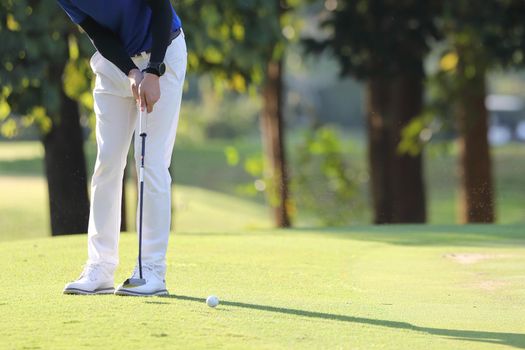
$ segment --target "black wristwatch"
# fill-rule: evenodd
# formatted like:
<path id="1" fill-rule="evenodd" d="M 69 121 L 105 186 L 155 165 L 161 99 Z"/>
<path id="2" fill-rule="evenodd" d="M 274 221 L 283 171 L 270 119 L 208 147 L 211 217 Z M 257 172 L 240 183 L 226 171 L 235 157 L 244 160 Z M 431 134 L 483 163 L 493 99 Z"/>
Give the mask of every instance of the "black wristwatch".
<path id="1" fill-rule="evenodd" d="M 147 66 L 147 67 L 141 72 L 154 74 L 160 77 L 161 76 L 165 73 L 166 67 L 164 63 L 162 62 L 159 63 L 149 62 Z"/>

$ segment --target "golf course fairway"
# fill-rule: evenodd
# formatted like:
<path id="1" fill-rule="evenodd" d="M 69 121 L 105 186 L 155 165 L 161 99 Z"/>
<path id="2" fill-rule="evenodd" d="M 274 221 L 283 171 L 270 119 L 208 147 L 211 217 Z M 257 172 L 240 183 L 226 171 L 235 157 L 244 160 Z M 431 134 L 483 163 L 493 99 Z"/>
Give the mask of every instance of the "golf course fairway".
<path id="1" fill-rule="evenodd" d="M 79 275 L 86 257 L 86 235 L 5 241 L 0 243 L 2 262 L 2 294 L 0 298 L 0 349 L 351 349 L 525 349 L 525 230 L 524 226 L 431 226 L 372 226 L 332 229 L 269 230 L 221 233 L 178 233 L 172 236 L 169 247 L 167 284 L 171 294 L 167 297 L 70 296 L 61 294 L 64 284 Z M 121 262 L 116 275 L 116 285 L 124 280 L 134 267 L 136 249 L 136 234 L 127 233 L 121 235 L 120 250 Z M 205 297 L 216 294 L 221 300 L 217 308 L 206 307 Z"/>

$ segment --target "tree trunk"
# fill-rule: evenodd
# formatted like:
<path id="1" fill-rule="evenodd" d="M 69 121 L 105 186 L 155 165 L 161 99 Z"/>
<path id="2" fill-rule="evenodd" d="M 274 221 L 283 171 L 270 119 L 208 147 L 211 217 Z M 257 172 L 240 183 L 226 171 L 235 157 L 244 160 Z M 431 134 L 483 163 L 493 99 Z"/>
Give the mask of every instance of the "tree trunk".
<path id="1" fill-rule="evenodd" d="M 276 227 L 291 227 L 289 211 L 289 200 L 287 167 L 284 142 L 284 128 L 282 108 L 283 102 L 283 88 L 282 73 L 283 67 L 282 60 L 278 61 L 272 61 L 268 63 L 266 81 L 263 91 L 263 99 L 264 103 L 261 118 L 261 130 L 266 159 L 265 174 L 270 183 L 267 184 L 268 197 L 269 203 L 272 209 Z"/>
<path id="2" fill-rule="evenodd" d="M 370 175 L 370 184 L 371 188 L 374 223 L 379 224 L 393 222 L 393 214 L 391 208 L 392 196 L 389 179 L 390 176 L 389 171 L 390 156 L 389 143 L 389 128 L 387 124 L 386 116 L 388 104 L 388 92 L 387 81 L 381 77 L 371 78 L 368 83 L 367 106 L 368 148 L 368 156 Z"/>
<path id="3" fill-rule="evenodd" d="M 79 112 L 77 102 L 69 98 L 62 91 L 60 110 L 60 118 L 56 118 L 51 131 L 43 139 L 45 154 L 44 161 L 48 185 L 50 214 L 52 235 L 74 234 L 87 232 L 89 213 L 89 203 L 87 187 L 86 165 L 83 146 L 83 137 L 79 119 Z"/>
<path id="4" fill-rule="evenodd" d="M 399 154 L 397 150 L 401 137 L 401 132 L 413 118 L 419 115 L 422 109 L 423 91 L 422 75 L 416 74 L 407 74 L 394 77 L 375 77 L 369 80 L 368 85 L 367 114 L 370 177 L 374 214 L 374 223 L 378 224 L 391 223 L 421 223 L 426 221 L 426 198 L 423 177 L 423 163 L 422 154 L 415 156 L 404 154 Z"/>
<path id="5" fill-rule="evenodd" d="M 392 169 L 392 175 L 390 179 L 392 183 L 392 210 L 394 223 L 426 223 L 426 195 L 423 170 L 423 152 L 417 155 L 401 154 L 397 151 L 403 129 L 416 117 L 421 114 L 423 103 L 423 77 L 418 75 L 404 75 L 395 79 L 392 86 L 391 108 L 394 122 L 392 126 L 393 131 L 391 135 Z"/>
<path id="6" fill-rule="evenodd" d="M 490 152 L 488 140 L 488 113 L 485 105 L 486 87 L 484 70 L 472 79 L 466 79 L 458 103 L 457 117 L 459 133 L 459 141 L 458 139 L 460 158 L 459 168 L 460 182 L 460 223 L 491 223 L 495 221 L 494 206 L 494 199 Z"/>

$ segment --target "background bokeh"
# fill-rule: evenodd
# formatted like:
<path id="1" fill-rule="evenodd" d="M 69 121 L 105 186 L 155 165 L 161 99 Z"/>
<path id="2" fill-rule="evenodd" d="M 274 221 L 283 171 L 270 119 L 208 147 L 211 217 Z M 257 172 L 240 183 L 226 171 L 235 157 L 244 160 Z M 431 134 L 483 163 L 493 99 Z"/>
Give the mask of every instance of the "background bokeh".
<path id="1" fill-rule="evenodd" d="M 189 0 L 173 2 L 183 21 L 188 47 L 188 71 L 177 141 L 170 170 L 174 180 L 173 223 L 175 231 L 198 232 L 245 230 L 272 227 L 340 226 L 376 223 L 416 223 L 447 224 L 481 222 L 525 224 L 525 75 L 522 70 L 525 49 L 525 6 L 522 1 L 489 1 L 478 7 L 473 1 L 378 1 L 368 0 L 284 1 L 240 0 L 212 4 Z M 88 61 L 94 50 L 82 31 L 73 25 L 54 1 L 0 0 L 0 239 L 22 238 L 86 232 L 89 198 L 88 184 L 96 153 L 91 91 L 93 80 Z M 130 157 L 126 175 L 123 231 L 133 231 L 136 195 L 135 174 Z"/>

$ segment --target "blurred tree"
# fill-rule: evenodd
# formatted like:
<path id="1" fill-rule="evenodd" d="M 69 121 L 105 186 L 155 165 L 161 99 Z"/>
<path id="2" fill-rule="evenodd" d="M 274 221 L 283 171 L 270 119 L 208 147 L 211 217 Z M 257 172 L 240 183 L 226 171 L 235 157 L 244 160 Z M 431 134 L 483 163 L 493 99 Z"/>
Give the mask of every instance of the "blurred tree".
<path id="1" fill-rule="evenodd" d="M 299 211 L 310 212 L 319 219 L 322 225 L 329 226 L 339 226 L 348 225 L 355 221 L 355 213 L 361 210 L 360 192 L 361 182 L 358 169 L 346 159 L 351 149 L 350 145 L 345 145 L 338 130 L 331 126 L 314 125 L 312 129 L 307 129 L 304 140 L 296 146 L 293 153 L 294 177 L 292 183 L 294 190 L 294 197 Z"/>
<path id="2" fill-rule="evenodd" d="M 325 0 L 322 26 L 327 32 L 327 37 L 321 40 L 309 39 L 305 42 L 309 51 L 317 52 L 327 49 L 331 50 L 339 60 L 342 68 L 341 76 L 350 75 L 367 81 L 367 90 L 366 109 L 368 132 L 369 163 L 375 223 L 410 222 L 424 222 L 426 218 L 426 204 L 422 154 L 402 152 L 398 148 L 401 138 L 402 130 L 422 112 L 424 72 L 423 61 L 429 49 L 429 40 L 437 35 L 434 20 L 439 1 L 398 0 Z"/>
<path id="3" fill-rule="evenodd" d="M 459 165 L 460 183 L 460 221 L 465 223 L 470 222 L 493 222 L 495 218 L 493 180 L 489 145 L 487 137 L 489 118 L 485 103 L 487 89 L 486 76 L 488 70 L 497 67 L 520 67 L 525 63 L 525 3 L 521 0 L 492 0 L 484 2 L 482 7 L 475 0 L 448 0 L 443 3 L 443 10 L 440 23 L 440 29 L 445 39 L 445 46 L 439 62 L 439 68 L 433 79 L 434 85 L 438 86 L 436 105 L 443 107 L 436 109 L 443 114 L 445 108 L 453 115 L 459 135 L 459 144 L 460 160 Z"/>
<path id="4" fill-rule="evenodd" d="M 196 0 L 185 0 L 179 5 L 175 1 L 175 6 L 183 19 L 190 50 L 188 56 L 190 70 L 211 73 L 214 77 L 216 90 L 220 92 L 225 86 L 242 93 L 250 91 L 254 94 L 257 87 L 262 87 L 263 104 L 260 122 L 266 158 L 267 197 L 274 212 L 275 224 L 279 227 L 291 226 L 288 178 L 284 142 L 283 101 L 283 57 L 287 38 L 295 37 L 295 30 L 292 24 L 293 19 L 289 10 L 298 4 L 299 0 L 241 0 L 204 3 Z"/>
<path id="5" fill-rule="evenodd" d="M 0 127 L 3 135 L 11 137 L 16 135 L 18 128 L 33 125 L 37 126 L 41 132 L 45 153 L 45 167 L 48 185 L 52 235 L 79 233 L 87 231 L 89 208 L 84 150 L 78 103 L 71 98 L 77 97 L 89 105 L 90 98 L 84 94 L 89 90 L 90 84 L 86 76 L 90 66 L 80 53 L 83 46 L 79 44 L 79 32 L 62 12 L 54 0 L 0 0 L 0 55 L 2 62 L 0 69 Z"/>

